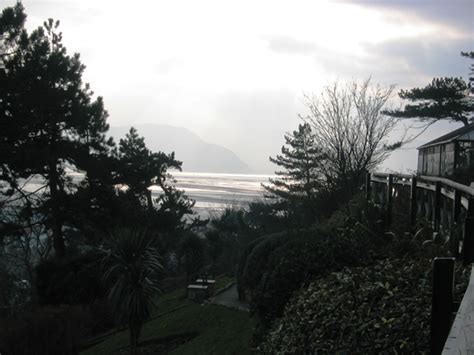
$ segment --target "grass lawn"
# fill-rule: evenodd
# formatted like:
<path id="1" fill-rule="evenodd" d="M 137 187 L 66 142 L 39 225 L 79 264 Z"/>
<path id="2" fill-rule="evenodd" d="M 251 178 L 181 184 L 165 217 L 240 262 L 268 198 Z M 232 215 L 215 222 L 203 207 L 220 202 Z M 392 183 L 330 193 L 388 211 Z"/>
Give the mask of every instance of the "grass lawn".
<path id="1" fill-rule="evenodd" d="M 162 295 L 158 298 L 155 318 L 145 324 L 140 340 L 144 341 L 154 338 L 162 338 L 179 334 L 196 332 L 197 336 L 173 350 L 171 354 L 245 354 L 250 353 L 250 342 L 255 323 L 247 313 L 215 305 L 202 305 L 191 302 L 184 298 L 184 290 L 181 289 L 170 293 Z M 128 330 L 110 336 L 106 340 L 83 352 L 82 354 L 113 354 L 119 349 L 129 344 L 129 338 Z M 230 281 L 225 280 L 224 285 Z"/>

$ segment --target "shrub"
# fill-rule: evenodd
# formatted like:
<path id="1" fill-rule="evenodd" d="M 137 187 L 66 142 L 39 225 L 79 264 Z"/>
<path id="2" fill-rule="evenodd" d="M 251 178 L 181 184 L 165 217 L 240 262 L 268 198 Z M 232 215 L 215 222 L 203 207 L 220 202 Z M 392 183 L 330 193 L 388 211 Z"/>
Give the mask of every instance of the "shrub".
<path id="1" fill-rule="evenodd" d="M 429 331 L 431 303 L 431 257 L 405 258 L 380 260 L 369 266 L 345 268 L 341 271 L 332 273 L 316 280 L 294 297 L 286 306 L 283 317 L 275 322 L 270 332 L 260 347 L 260 351 L 267 353 L 305 353 L 309 352 L 334 353 L 421 353 L 429 351 Z"/>
<path id="2" fill-rule="evenodd" d="M 243 283 L 243 276 L 248 256 L 250 255 L 256 245 L 260 243 L 264 237 L 260 237 L 248 243 L 242 251 L 240 256 L 240 260 L 237 268 L 236 275 L 238 292 L 240 301 L 245 299 Z"/>
<path id="3" fill-rule="evenodd" d="M 360 265 L 368 262 L 368 252 L 354 250 L 352 242 L 346 238 L 336 238 L 322 233 L 314 235 L 305 235 L 291 240 L 274 250 L 269 257 L 264 269 L 261 279 L 255 290 L 252 300 L 252 307 L 260 317 L 270 319 L 280 316 L 286 303 L 290 298 L 293 292 L 309 281 L 322 274 L 339 269 L 346 265 Z"/>
<path id="4" fill-rule="evenodd" d="M 80 341 L 85 333 L 90 322 L 90 315 L 84 308 L 77 306 L 67 306 L 53 307 L 49 306 L 29 313 L 24 314 L 21 318 L 4 320 L 0 321 L 0 353 L 5 354 L 27 355 L 33 353 L 39 355 L 60 355 L 77 354 L 79 349 Z"/>
<path id="5" fill-rule="evenodd" d="M 186 274 L 188 281 L 191 281 L 197 277 L 203 270 L 206 264 L 206 245 L 205 240 L 201 238 L 197 235 L 192 233 L 188 233 L 183 239 L 179 251 L 181 264 Z"/>
<path id="6" fill-rule="evenodd" d="M 273 250 L 288 241 L 291 236 L 286 231 L 281 233 L 271 234 L 260 239 L 255 245 L 250 252 L 244 263 L 242 275 L 240 279 L 241 287 L 247 291 L 251 292 L 256 289 L 264 272 L 267 261 Z M 250 294 L 250 300 L 252 297 Z"/>

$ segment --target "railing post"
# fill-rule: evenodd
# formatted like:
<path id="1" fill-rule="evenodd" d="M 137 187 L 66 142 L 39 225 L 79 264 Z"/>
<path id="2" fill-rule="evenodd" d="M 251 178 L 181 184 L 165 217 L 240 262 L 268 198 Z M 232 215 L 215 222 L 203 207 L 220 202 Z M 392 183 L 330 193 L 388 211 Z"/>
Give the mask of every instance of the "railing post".
<path id="1" fill-rule="evenodd" d="M 416 194 L 417 186 L 417 177 L 413 175 L 411 183 L 410 196 L 410 227 L 414 227 L 416 223 L 417 207 L 417 198 Z"/>
<path id="2" fill-rule="evenodd" d="M 461 210 L 461 192 L 455 188 L 454 193 L 452 216 L 452 223 L 450 233 L 450 240 L 451 250 L 455 256 L 459 256 L 459 237 L 455 234 L 456 228 Z"/>
<path id="3" fill-rule="evenodd" d="M 432 300 L 431 323 L 431 354 L 441 354 L 442 351 L 451 327 L 451 320 L 453 308 L 452 304 L 453 300 L 454 274 L 454 258 L 435 258 L 433 262 L 433 281 Z"/>
<path id="4" fill-rule="evenodd" d="M 371 173 L 367 171 L 366 174 L 366 182 L 365 186 L 366 192 L 366 200 L 367 202 L 370 201 L 371 197 Z"/>
<path id="5" fill-rule="evenodd" d="M 468 200 L 468 206 L 464 223 L 463 230 L 463 245 L 462 249 L 463 263 L 465 265 L 474 262 L 474 198 L 470 197 Z"/>
<path id="6" fill-rule="evenodd" d="M 387 228 L 391 226 L 392 216 L 393 194 L 393 175 L 389 174 L 388 178 L 387 191 L 386 212 L 386 226 Z"/>
<path id="7" fill-rule="evenodd" d="M 434 231 L 438 231 L 440 226 L 440 220 L 441 200 L 441 196 L 442 198 L 441 191 L 441 182 L 437 181 L 436 180 L 435 187 L 435 193 L 434 206 L 433 227 Z"/>

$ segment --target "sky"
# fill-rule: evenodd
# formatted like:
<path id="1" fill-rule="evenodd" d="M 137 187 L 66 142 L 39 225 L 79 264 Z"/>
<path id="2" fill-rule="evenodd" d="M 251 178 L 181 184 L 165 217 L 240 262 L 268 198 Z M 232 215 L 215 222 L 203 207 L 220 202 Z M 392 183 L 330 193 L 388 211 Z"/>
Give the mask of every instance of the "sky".
<path id="1" fill-rule="evenodd" d="M 433 77 L 445 76 L 468 77 L 470 62 L 459 55 L 460 51 L 474 51 L 474 1 L 468 0 L 375 0 L 331 1 L 327 0 L 249 1 L 184 1 L 24 0 L 28 29 L 34 29 L 48 18 L 60 19 L 63 39 L 69 53 L 78 52 L 86 68 L 83 79 L 89 83 L 96 94 L 104 97 L 110 125 L 115 126 L 155 123 L 186 127 L 208 142 L 221 145 L 232 150 L 257 173 L 269 173 L 275 170 L 267 158 L 278 153 L 284 141 L 284 133 L 296 129 L 299 122 L 298 114 L 308 114 L 302 100 L 304 92 L 318 94 L 324 86 L 336 81 L 362 80 L 369 76 L 382 86 L 397 85 L 396 90 L 427 85 Z M 416 147 L 459 126 L 454 124 L 441 123 L 436 125 L 409 146 L 394 154 L 381 168 L 397 171 L 407 171 L 416 167 Z M 14 1 L 1 0 L 2 7 L 14 5 Z"/>

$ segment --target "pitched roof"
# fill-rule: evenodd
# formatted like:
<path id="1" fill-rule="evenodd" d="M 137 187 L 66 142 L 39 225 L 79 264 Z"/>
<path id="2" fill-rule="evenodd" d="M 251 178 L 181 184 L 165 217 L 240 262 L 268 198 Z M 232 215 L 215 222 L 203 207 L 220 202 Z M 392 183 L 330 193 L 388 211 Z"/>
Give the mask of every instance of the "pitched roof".
<path id="1" fill-rule="evenodd" d="M 452 131 L 444 135 L 424 144 L 417 148 L 417 149 L 421 149 L 426 148 L 430 146 L 437 145 L 442 143 L 446 143 L 458 140 L 461 137 L 467 133 L 474 131 L 474 123 L 462 127 Z"/>

